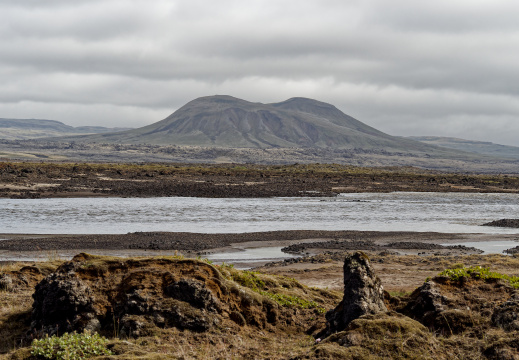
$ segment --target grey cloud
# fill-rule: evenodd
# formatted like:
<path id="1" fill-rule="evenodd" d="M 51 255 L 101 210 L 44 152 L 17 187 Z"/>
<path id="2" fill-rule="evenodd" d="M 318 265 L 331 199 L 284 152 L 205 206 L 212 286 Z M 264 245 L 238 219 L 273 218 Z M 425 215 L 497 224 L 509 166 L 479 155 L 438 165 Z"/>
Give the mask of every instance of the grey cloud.
<path id="1" fill-rule="evenodd" d="M 510 1 L 438 1 L 429 3 L 401 0 L 340 1 L 336 0 L 315 1 L 225 0 L 159 1 L 127 0 L 53 1 L 0 1 L 0 117 L 46 117 L 80 125 L 86 122 L 119 125 L 130 120 L 143 125 L 159 120 L 191 99 L 200 96 L 225 93 L 252 101 L 274 102 L 295 96 L 307 96 L 332 103 L 358 119 L 392 134 L 418 135 L 436 131 L 458 137 L 462 134 L 484 135 L 519 145 L 509 134 L 519 133 L 519 126 L 513 121 L 519 113 L 516 103 L 519 87 L 519 24 L 515 19 L 519 6 Z"/>
<path id="2" fill-rule="evenodd" d="M 469 32 L 473 33 L 494 32 L 500 32 L 512 30 L 517 30 L 516 14 L 519 9 L 519 4 L 505 0 L 487 1 L 483 0 L 471 1 L 459 1 L 439 0 L 432 2 L 397 0 L 389 2 L 382 0 L 372 2 L 371 11 L 366 12 L 369 20 L 389 27 L 403 31 L 443 33 L 450 33 Z"/>

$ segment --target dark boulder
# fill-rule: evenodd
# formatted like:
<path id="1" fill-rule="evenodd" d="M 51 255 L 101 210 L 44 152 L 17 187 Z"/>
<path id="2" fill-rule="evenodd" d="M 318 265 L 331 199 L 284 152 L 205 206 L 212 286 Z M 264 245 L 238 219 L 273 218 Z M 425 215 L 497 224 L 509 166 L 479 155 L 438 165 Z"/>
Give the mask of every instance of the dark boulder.
<path id="1" fill-rule="evenodd" d="M 161 270 L 159 265 L 143 266 L 136 266 L 132 269 L 131 259 L 128 263 L 116 262 L 109 265 L 105 264 L 99 267 L 78 260 L 63 264 L 55 273 L 43 279 L 35 288 L 30 337 L 67 332 L 98 331 L 103 327 L 114 326 L 128 336 L 138 336 L 150 333 L 153 327 L 174 327 L 196 331 L 206 331 L 218 322 L 217 316 L 221 311 L 220 301 L 207 285 L 217 283 L 217 279 L 211 278 L 211 274 L 219 276 L 210 265 L 178 261 L 184 268 L 175 269 L 175 261 L 169 269 Z M 190 271 L 197 266 L 204 272 L 204 276 L 209 277 L 206 281 L 184 277 L 178 273 L 173 273 L 167 270 Z M 104 276 L 108 270 L 112 276 Z"/>
<path id="2" fill-rule="evenodd" d="M 205 285 L 204 283 L 196 280 L 186 279 L 181 279 L 181 280 L 172 284 L 165 289 L 166 294 L 178 300 L 186 302 L 199 309 L 204 309 L 215 312 L 219 311 L 221 307 L 219 301 Z"/>
<path id="3" fill-rule="evenodd" d="M 376 275 L 371 265 L 367 256 L 361 252 L 356 252 L 353 254 L 347 255 L 344 261 L 344 295 L 343 299 L 335 309 L 328 311 L 326 315 L 327 325 L 325 332 L 325 336 L 344 330 L 350 322 L 364 315 L 386 312 L 387 308 L 384 302 L 384 292 L 380 280 Z"/>
<path id="4" fill-rule="evenodd" d="M 515 292 L 510 299 L 496 308 L 492 316 L 492 323 L 494 326 L 502 328 L 506 331 L 510 331 L 519 330 L 519 293 Z"/>
<path id="5" fill-rule="evenodd" d="M 31 327 L 34 332 L 39 333 L 40 332 L 51 335 L 59 333 L 85 330 L 96 331 L 100 329 L 100 323 L 97 317 L 93 293 L 87 285 L 72 272 L 62 274 L 56 273 L 47 277 L 38 284 L 35 289 L 33 306 Z"/>
<path id="6" fill-rule="evenodd" d="M 411 294 L 411 299 L 403 310 L 403 313 L 419 321 L 426 326 L 432 326 L 438 314 L 446 310 L 444 304 L 449 301 L 442 295 L 436 282 L 429 280 Z"/>

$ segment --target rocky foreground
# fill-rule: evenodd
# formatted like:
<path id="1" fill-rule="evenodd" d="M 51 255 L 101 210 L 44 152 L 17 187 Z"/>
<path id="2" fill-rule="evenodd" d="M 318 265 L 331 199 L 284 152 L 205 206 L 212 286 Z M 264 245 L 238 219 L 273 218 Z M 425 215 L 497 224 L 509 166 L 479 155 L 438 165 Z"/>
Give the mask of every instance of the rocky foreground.
<path id="1" fill-rule="evenodd" d="M 33 339 L 73 331 L 98 332 L 109 338 L 107 349 L 112 355 L 102 355 L 98 359 L 355 359 L 515 359 L 519 356 L 519 298 L 517 277 L 492 272 L 482 267 L 457 265 L 430 278 L 412 292 L 396 294 L 387 292 L 368 256 L 361 252 L 344 254 L 343 275 L 343 292 L 308 287 L 291 278 L 250 271 L 239 271 L 228 265 L 215 266 L 205 261 L 177 257 L 123 259 L 82 254 L 67 262 L 50 262 L 4 267 L 0 270 L 0 337 L 5 340 L 0 347 L 0 357 L 7 359 L 32 359 L 30 343 Z M 506 266 L 518 270 L 519 264 L 511 256 Z"/>

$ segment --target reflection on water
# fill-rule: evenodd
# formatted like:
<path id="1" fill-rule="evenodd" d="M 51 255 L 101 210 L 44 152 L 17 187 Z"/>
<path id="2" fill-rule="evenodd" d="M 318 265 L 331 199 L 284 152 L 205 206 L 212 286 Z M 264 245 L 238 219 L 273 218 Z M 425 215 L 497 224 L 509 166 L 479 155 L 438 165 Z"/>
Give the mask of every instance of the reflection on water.
<path id="1" fill-rule="evenodd" d="M 241 251 L 228 252 L 209 254 L 205 257 L 211 261 L 224 262 L 244 261 L 253 262 L 266 261 L 264 260 L 273 261 L 288 258 L 299 257 L 296 255 L 285 253 L 281 251 L 282 247 L 264 247 L 260 248 L 252 248 L 244 249 Z"/>
<path id="2" fill-rule="evenodd" d="M 466 242 L 453 244 L 449 243 L 450 244 L 442 244 L 445 245 L 463 245 L 469 247 L 474 247 L 478 249 L 483 250 L 483 254 L 488 254 L 503 253 L 503 251 L 517 246 L 519 245 L 519 241 L 494 241 L 484 242 L 478 241 L 480 242 Z"/>
<path id="3" fill-rule="evenodd" d="M 285 253 L 281 251 L 282 247 L 273 247 L 251 248 L 243 249 L 240 251 L 217 253 L 202 256 L 217 264 L 228 263 L 233 263 L 237 269 L 246 269 L 254 266 L 258 266 L 273 261 L 279 261 L 288 258 L 300 257 L 297 255 Z"/>
<path id="4" fill-rule="evenodd" d="M 298 198 L 220 199 L 174 197 L 164 198 L 90 198 L 68 199 L 0 199 L 0 233 L 62 234 L 126 233 L 140 231 L 176 231 L 214 233 L 269 231 L 278 230 L 359 230 L 388 231 L 422 231 L 476 233 L 519 233 L 519 229 L 477 226 L 496 219 L 519 217 L 519 194 L 417 193 L 365 194 L 344 194 L 334 198 Z"/>

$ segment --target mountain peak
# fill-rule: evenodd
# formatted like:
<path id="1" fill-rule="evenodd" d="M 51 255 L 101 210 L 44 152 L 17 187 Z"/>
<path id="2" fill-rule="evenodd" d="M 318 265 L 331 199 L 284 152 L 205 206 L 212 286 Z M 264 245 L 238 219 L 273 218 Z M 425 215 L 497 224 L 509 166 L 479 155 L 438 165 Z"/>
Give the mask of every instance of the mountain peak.
<path id="1" fill-rule="evenodd" d="M 273 106 L 282 107 L 295 106 L 293 107 L 306 106 L 316 106 L 332 108 L 336 109 L 336 107 L 328 103 L 309 98 L 301 97 L 294 97 L 286 100 L 282 102 L 278 103 L 270 104 Z"/>
<path id="2" fill-rule="evenodd" d="M 311 148 L 352 149 L 389 149 L 401 151 L 416 148 L 422 149 L 426 146 L 418 142 L 396 138 L 381 132 L 347 115 L 331 104 L 303 97 L 294 97 L 279 103 L 267 104 L 251 102 L 227 95 L 215 95 L 197 98 L 188 103 L 163 120 L 145 127 L 97 139 L 89 137 L 90 141 L 96 141 L 123 143 L 142 143 L 162 145 L 190 145 L 208 147 L 247 148 Z"/>
<path id="3" fill-rule="evenodd" d="M 191 104 L 208 103 L 217 104 L 240 104 L 249 103 L 248 101 L 241 99 L 228 95 L 213 95 L 209 96 L 206 96 L 197 98 L 193 100 L 186 104 L 186 105 Z"/>

